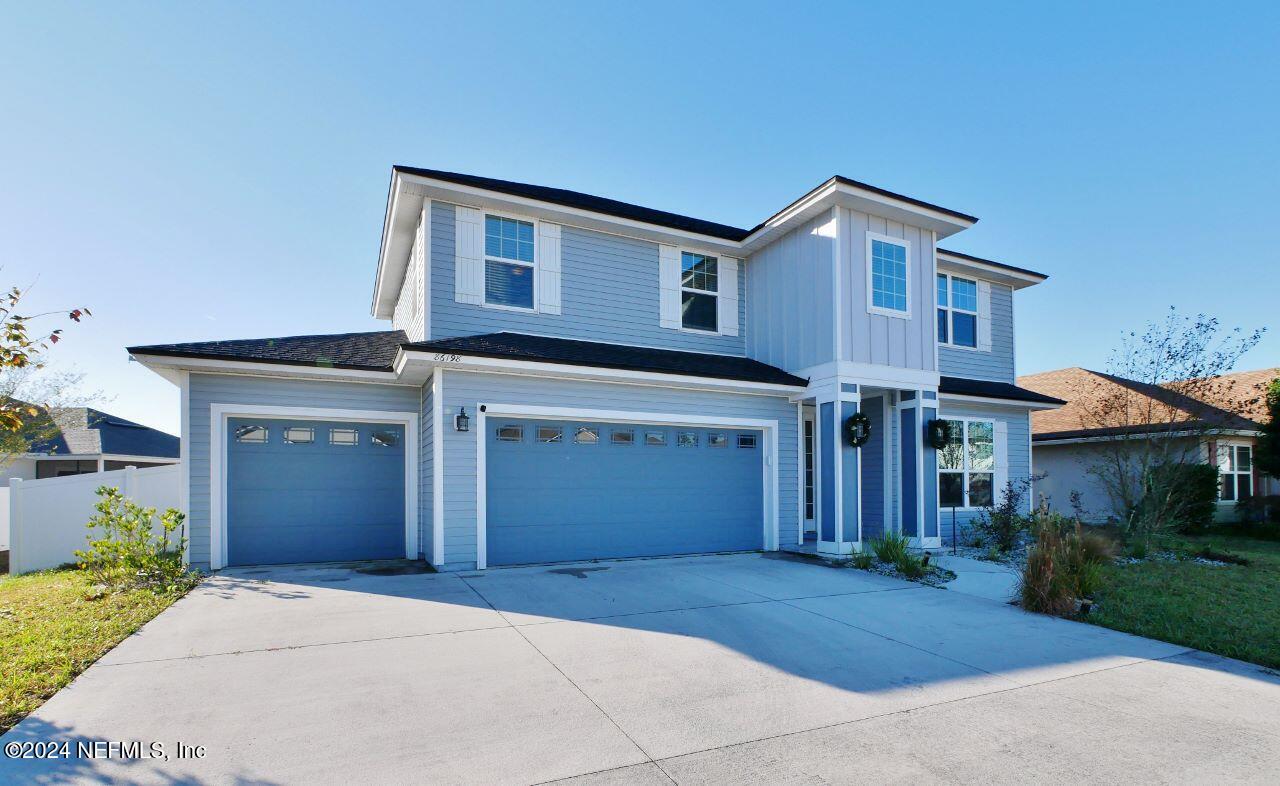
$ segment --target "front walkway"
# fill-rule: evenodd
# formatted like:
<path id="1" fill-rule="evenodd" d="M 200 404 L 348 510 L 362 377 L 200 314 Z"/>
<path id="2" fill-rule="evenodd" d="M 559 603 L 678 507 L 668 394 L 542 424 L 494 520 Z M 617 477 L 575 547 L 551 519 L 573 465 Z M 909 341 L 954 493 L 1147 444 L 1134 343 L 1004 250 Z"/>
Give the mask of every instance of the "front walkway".
<path id="1" fill-rule="evenodd" d="M 528 783 L 579 776 L 589 783 L 911 782 L 1269 781 L 1280 766 L 1280 678 L 1243 664 L 1116 632 L 1026 613 L 985 599 L 772 555 L 739 555 L 493 570 L 485 573 L 377 576 L 335 566 L 228 571 L 209 580 L 112 652 L 5 737 L 3 741 L 160 742 L 171 759 L 134 761 L 72 758 L 0 763 L 0 781 L 16 783 L 119 780 L 133 783 L 344 782 Z M 201 758 L 175 759 L 177 743 L 206 746 Z"/>

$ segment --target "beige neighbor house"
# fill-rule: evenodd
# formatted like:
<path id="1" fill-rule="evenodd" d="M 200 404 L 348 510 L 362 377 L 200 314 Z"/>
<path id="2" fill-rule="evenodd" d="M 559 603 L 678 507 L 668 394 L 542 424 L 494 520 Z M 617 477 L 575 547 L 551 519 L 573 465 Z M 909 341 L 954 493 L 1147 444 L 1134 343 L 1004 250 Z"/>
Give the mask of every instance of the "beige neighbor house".
<path id="1" fill-rule="evenodd" d="M 1219 520 L 1228 520 L 1237 516 L 1236 501 L 1254 496 L 1280 494 L 1280 482 L 1256 470 L 1252 453 L 1266 416 L 1264 397 L 1266 386 L 1280 374 L 1280 367 L 1224 375 L 1209 385 L 1151 385 L 1077 367 L 1019 377 L 1018 386 L 1068 402 L 1062 408 L 1032 412 L 1032 466 L 1037 479 L 1034 488 L 1035 498 L 1066 514 L 1071 511 L 1071 492 L 1077 492 L 1088 520 L 1103 521 L 1114 515 L 1112 503 L 1100 482 L 1088 470 L 1129 440 L 1173 439 L 1183 460 L 1213 461 L 1220 471 Z"/>

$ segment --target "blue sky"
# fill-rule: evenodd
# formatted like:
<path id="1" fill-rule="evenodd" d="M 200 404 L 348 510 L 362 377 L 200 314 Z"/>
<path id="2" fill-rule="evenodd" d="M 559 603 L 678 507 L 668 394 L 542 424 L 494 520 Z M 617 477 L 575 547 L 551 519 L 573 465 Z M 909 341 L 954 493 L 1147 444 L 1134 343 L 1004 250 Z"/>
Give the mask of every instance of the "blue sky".
<path id="1" fill-rule="evenodd" d="M 1018 294 L 1018 372 L 1078 365 L 1102 368 L 1121 331 L 1160 317 L 1170 305 L 1250 328 L 1274 325 L 1279 292 L 1275 227 L 1280 205 L 1280 14 L 1274 4 L 1132 4 L 488 3 L 329 5 L 274 3 L 14 4 L 0 27 L 0 261 L 4 285 L 34 283 L 29 308 L 89 305 L 96 317 L 70 329 L 54 355 L 57 367 L 83 371 L 109 411 L 173 432 L 178 427 L 177 389 L 126 359 L 124 345 L 381 329 L 368 310 L 390 166 L 399 162 L 570 188 L 748 227 L 836 172 L 978 216 L 981 223 L 946 242 L 949 247 L 1049 273 L 1049 282 Z M 1280 364 L 1280 336 L 1273 332 L 1240 364 L 1247 368 Z"/>

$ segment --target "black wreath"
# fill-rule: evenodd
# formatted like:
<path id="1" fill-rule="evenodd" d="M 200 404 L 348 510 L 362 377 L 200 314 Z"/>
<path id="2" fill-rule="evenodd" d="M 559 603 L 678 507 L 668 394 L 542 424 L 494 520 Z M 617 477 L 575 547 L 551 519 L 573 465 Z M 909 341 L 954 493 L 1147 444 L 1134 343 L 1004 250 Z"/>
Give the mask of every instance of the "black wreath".
<path id="1" fill-rule="evenodd" d="M 866 414 L 860 412 L 852 415 L 847 418 L 844 425 L 846 439 L 851 446 L 860 447 L 866 444 L 872 436 L 871 421 Z"/>
<path id="2" fill-rule="evenodd" d="M 933 419 L 929 421 L 927 428 L 927 438 L 929 445 L 935 449 L 940 450 L 944 448 L 948 444 L 951 433 L 951 422 L 943 419 Z"/>

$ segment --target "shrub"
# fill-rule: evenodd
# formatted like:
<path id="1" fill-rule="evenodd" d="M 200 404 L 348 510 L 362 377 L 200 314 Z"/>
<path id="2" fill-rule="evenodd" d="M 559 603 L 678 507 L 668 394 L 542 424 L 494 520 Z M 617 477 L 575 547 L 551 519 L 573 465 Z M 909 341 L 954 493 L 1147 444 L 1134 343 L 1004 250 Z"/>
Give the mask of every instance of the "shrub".
<path id="1" fill-rule="evenodd" d="M 915 579 L 924 576 L 926 571 L 922 559 L 918 556 L 908 552 L 903 552 L 893 563 L 903 575 L 909 578 Z"/>
<path id="2" fill-rule="evenodd" d="M 1235 510 L 1241 522 L 1256 524 L 1280 524 L 1280 495 L 1262 495 L 1250 497 L 1236 502 Z"/>
<path id="3" fill-rule="evenodd" d="M 1173 531 L 1181 532 L 1203 530 L 1212 524 L 1216 510 L 1219 487 L 1217 468 L 1208 464 L 1168 462 L 1154 467 L 1148 472 L 1144 480 L 1141 497 L 1126 519 L 1126 535 L 1142 537 Z"/>
<path id="4" fill-rule="evenodd" d="M 872 554 L 865 552 L 858 552 L 853 555 L 851 559 L 851 565 L 856 568 L 863 570 L 867 570 L 872 567 L 874 560 Z"/>
<path id="5" fill-rule="evenodd" d="M 1029 610 L 1063 616 L 1073 612 L 1076 598 L 1091 598 L 1100 587 L 1103 577 L 1102 565 L 1114 555 L 1115 543 L 1101 533 L 1085 530 L 1078 520 L 1064 527 L 1065 517 L 1051 515 L 1038 516 L 1034 526 L 1035 542 L 1029 551 L 1020 586 L 1023 606 Z"/>
<path id="6" fill-rule="evenodd" d="M 1029 550 L 1020 583 L 1019 592 L 1023 608 L 1032 611 L 1061 616 L 1066 616 L 1074 610 L 1075 584 L 1066 574 L 1061 563 L 1062 547 L 1060 534 L 1053 527 L 1039 527 L 1036 533 L 1035 542 Z"/>
<path id="7" fill-rule="evenodd" d="M 147 588 L 163 591 L 189 587 L 195 578 L 182 563 L 182 554 L 186 541 L 183 531 L 184 514 L 171 507 L 160 516 L 160 532 L 154 531 L 156 508 L 144 508 L 127 498 L 116 487 L 100 486 L 96 492 L 100 499 L 94 508 L 99 512 L 86 524 L 90 531 L 88 548 L 74 552 L 80 561 L 78 566 L 89 574 L 94 582 L 114 589 Z M 94 539 L 95 530 L 102 536 Z"/>
<path id="8" fill-rule="evenodd" d="M 905 536 L 890 532 L 870 541 L 870 547 L 876 558 L 883 562 L 897 564 L 901 558 L 909 554 L 909 539 Z"/>
<path id="9" fill-rule="evenodd" d="M 998 503 L 992 507 L 984 508 L 978 520 L 973 523 L 973 527 L 980 533 L 985 541 L 989 541 L 1002 552 L 1009 552 L 1016 547 L 1023 533 L 1029 530 L 1030 523 L 1029 518 L 1021 513 L 1024 508 L 1024 501 L 1030 487 L 1030 479 L 1006 482 Z"/>

